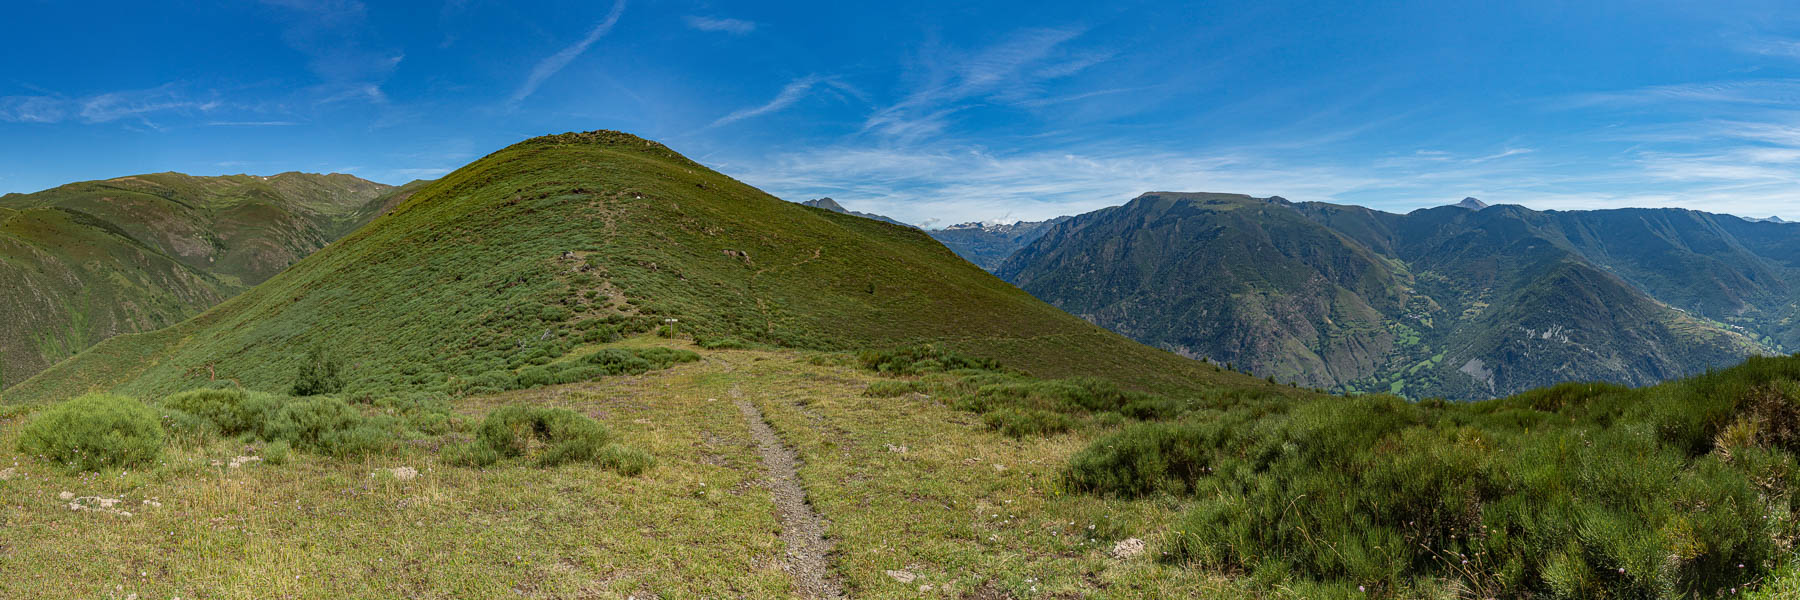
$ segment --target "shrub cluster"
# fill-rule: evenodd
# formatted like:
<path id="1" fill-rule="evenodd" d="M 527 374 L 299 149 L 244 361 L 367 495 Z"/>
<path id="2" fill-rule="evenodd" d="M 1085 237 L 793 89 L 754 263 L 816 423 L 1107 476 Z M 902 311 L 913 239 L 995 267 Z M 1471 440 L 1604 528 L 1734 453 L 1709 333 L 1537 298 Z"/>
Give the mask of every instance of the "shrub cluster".
<path id="1" fill-rule="evenodd" d="M 594 380 L 605 376 L 634 375 L 667 368 L 675 364 L 699 360 L 699 355 L 690 351 L 668 348 L 653 347 L 631 349 L 609 348 L 600 350 L 573 360 L 524 367 L 515 373 L 498 370 L 488 371 L 465 380 L 461 392 L 472 395 Z"/>
<path id="2" fill-rule="evenodd" d="M 490 466 L 502 460 L 525 457 L 542 468 L 573 462 L 591 462 L 627 476 L 636 475 L 654 466 L 654 460 L 647 453 L 613 443 L 611 433 L 599 422 L 568 409 L 525 406 L 507 406 L 491 412 L 480 425 L 475 441 L 451 449 L 447 455 L 452 464 L 475 467 Z"/>
<path id="3" fill-rule="evenodd" d="M 988 427 L 1014 438 L 1049 435 L 1070 431 L 1085 421 L 1109 423 L 1133 419 L 1170 419 L 1185 410 L 1186 403 L 1156 395 L 1122 389 L 1110 381 L 1096 378 L 1041 380 L 1006 371 L 994 361 L 972 358 L 928 346 L 890 351 L 863 351 L 856 356 L 861 367 L 892 376 L 920 376 L 916 378 L 874 382 L 864 392 L 865 396 L 885 398 L 921 393 L 942 399 L 957 408 L 980 414 Z"/>
<path id="4" fill-rule="evenodd" d="M 1800 407 L 1800 358 L 1753 360 L 1742 368 L 1637 391 L 1610 385 L 1568 384 L 1483 403 L 1408 402 L 1392 397 L 1329 398 L 1295 403 L 1251 403 L 1197 412 L 1175 423 L 1140 423 L 1098 439 L 1070 460 L 1065 481 L 1075 490 L 1120 497 L 1172 495 L 1197 501 L 1166 540 L 1167 559 L 1250 575 L 1259 581 L 1300 583 L 1326 596 L 1361 587 L 1389 595 L 1442 578 L 1478 597 L 1685 597 L 1727 595 L 1766 574 L 1800 535 L 1795 512 L 1800 503 L 1793 443 Z"/>
<path id="5" fill-rule="evenodd" d="M 999 371 L 1000 367 L 995 361 L 965 356 L 930 345 L 884 351 L 867 350 L 858 353 L 857 358 L 863 367 L 880 373 L 892 375 L 915 375 L 926 373 L 953 371 L 965 369 Z"/>
<path id="6" fill-rule="evenodd" d="M 94 394 L 76 398 L 43 410 L 25 426 L 18 441 L 19 451 L 60 464 L 72 471 L 91 471 L 148 464 L 161 457 L 165 435 L 155 411 L 138 400 L 110 394 Z"/>
<path id="7" fill-rule="evenodd" d="M 390 398 L 379 401 L 387 405 L 399 407 L 406 417 L 384 414 L 368 415 L 337 398 L 326 396 L 291 398 L 252 392 L 237 388 L 204 388 L 174 394 L 161 400 L 162 412 L 166 422 L 184 424 L 179 430 L 191 435 L 197 432 L 202 439 L 213 434 L 249 437 L 317 453 L 342 457 L 387 451 L 416 423 L 435 423 L 441 426 L 450 420 L 448 405 L 419 399 L 405 400 Z"/>

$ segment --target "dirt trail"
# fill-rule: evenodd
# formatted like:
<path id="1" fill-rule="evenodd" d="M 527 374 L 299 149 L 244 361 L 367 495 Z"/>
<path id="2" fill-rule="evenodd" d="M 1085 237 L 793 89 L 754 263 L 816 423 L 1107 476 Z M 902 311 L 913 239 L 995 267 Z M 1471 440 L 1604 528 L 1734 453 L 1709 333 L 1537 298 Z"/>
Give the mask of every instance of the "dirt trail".
<path id="1" fill-rule="evenodd" d="M 812 599 L 835 599 L 844 597 L 839 584 L 829 573 L 828 555 L 833 545 L 824 538 L 824 522 L 807 502 L 804 491 L 799 482 L 797 470 L 799 460 L 796 454 L 783 444 L 757 407 L 747 400 L 738 397 L 734 402 L 743 414 L 754 439 L 759 447 L 783 528 L 782 539 L 788 551 L 785 563 L 799 590 L 800 597 Z"/>

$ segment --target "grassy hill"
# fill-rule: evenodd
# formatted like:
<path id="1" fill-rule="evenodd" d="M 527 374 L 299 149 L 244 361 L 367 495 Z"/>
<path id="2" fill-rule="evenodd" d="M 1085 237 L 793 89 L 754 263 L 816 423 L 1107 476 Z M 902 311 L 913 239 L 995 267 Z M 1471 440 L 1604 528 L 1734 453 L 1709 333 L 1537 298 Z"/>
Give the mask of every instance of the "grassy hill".
<path id="1" fill-rule="evenodd" d="M 169 172 L 71 184 L 32 194 L 9 194 L 0 198 L 0 316 L 0 380 L 2 389 L 101 340 L 124 333 L 148 331 L 176 323 L 268 277 L 374 217 L 383 206 L 406 196 L 417 184 L 398 189 L 349 176 L 290 173 L 267 177 L 250 176 L 194 177 Z"/>
<path id="2" fill-rule="evenodd" d="M 597 132 L 536 138 L 505 148 L 422 188 L 375 221 L 263 283 L 188 321 L 157 331 L 114 338 L 5 392 L 6 403 L 53 401 L 96 389 L 144 396 L 172 392 L 218 378 L 258 389 L 283 389 L 312 350 L 323 348 L 346 366 L 345 394 L 372 395 L 408 390 L 461 394 L 487 388 L 525 368 L 553 363 L 585 344 L 627 331 L 663 326 L 711 344 L 751 344 L 842 350 L 934 343 L 1046 376 L 1096 375 L 1145 389 L 1190 391 L 1218 383 L 1262 385 L 1259 381 L 1145 347 L 1061 312 L 969 264 L 918 230 L 787 203 L 698 165 L 654 142 L 619 133 Z"/>

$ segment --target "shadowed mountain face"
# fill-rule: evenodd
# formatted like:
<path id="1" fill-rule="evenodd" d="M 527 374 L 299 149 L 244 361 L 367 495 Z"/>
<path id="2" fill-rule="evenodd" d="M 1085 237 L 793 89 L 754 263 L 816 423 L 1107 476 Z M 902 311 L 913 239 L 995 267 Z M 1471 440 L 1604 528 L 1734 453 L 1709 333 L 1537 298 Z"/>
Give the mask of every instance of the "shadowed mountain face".
<path id="1" fill-rule="evenodd" d="M 1394 392 L 1413 397 L 1485 398 L 1568 380 L 1601 380 L 1643 385 L 1738 362 L 1746 355 L 1800 348 L 1794 281 L 1800 266 L 1800 227 L 1669 208 L 1541 213 L 1515 206 L 1488 206 L 1476 200 L 1399 215 L 1359 207 L 1220 194 L 1150 193 L 1122 206 L 1085 214 L 1059 225 L 1003 262 L 995 273 L 1053 304 L 1146 343 L 1288 381 L 1349 392 Z"/>
<path id="2" fill-rule="evenodd" d="M 705 168 L 654 142 L 613 131 L 538 137 L 500 150 L 418 190 L 390 212 L 267 281 L 187 321 L 154 332 L 113 338 L 4 392 L 7 402 L 38 402 L 97 388 L 142 395 L 165 393 L 228 378 L 255 389 L 287 389 L 310 349 L 325 348 L 347 364 L 345 396 L 420 391 L 460 394 L 491 375 L 553 361 L 618 322 L 666 324 L 707 343 L 732 341 L 818 349 L 863 349 L 933 343 L 1046 376 L 1101 375 L 1141 389 L 1190 391 L 1215 384 L 1273 387 L 1136 343 L 1064 313 L 969 264 L 918 230 L 786 202 Z"/>
<path id="3" fill-rule="evenodd" d="M 412 184 L 397 188 L 348 176 L 288 173 L 272 176 L 193 177 L 172 172 L 71 184 L 32 194 L 9 194 L 0 198 L 0 386 L 11 385 L 97 342 L 116 335 L 160 328 L 187 318 L 272 275 L 378 215 L 382 208 L 419 186 Z"/>

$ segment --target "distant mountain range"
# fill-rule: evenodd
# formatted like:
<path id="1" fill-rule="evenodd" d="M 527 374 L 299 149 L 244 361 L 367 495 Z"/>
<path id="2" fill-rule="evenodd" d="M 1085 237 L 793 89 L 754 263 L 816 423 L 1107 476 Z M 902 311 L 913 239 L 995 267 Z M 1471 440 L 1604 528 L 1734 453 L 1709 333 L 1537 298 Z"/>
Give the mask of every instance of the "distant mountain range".
<path id="1" fill-rule="evenodd" d="M 271 176 L 194 177 L 177 173 L 156 173 L 69 184 L 38 193 L 0 195 L 0 388 L 7 387 L 100 341 L 116 335 L 153 330 L 178 322 L 277 274 L 284 268 L 375 218 L 419 186 L 387 186 L 342 174 L 285 173 Z"/>
<path id="2" fill-rule="evenodd" d="M 1019 249 L 1039 238 L 1053 226 L 1072 219 L 1066 216 L 1044 221 L 1004 223 L 963 223 L 927 232 L 933 237 L 967 260 L 987 270 L 992 271 Z"/>
<path id="3" fill-rule="evenodd" d="M 1471 197 L 1451 206 L 1394 214 L 1359 207 L 1237 195 L 1158 192 L 1058 223 L 998 265 L 995 273 L 1054 305 L 1145 343 L 1287 381 L 1347 392 L 1392 392 L 1414 397 L 1485 398 L 1569 380 L 1601 380 L 1642 385 L 1735 363 L 1750 354 L 1788 352 L 1800 344 L 1800 226 L 1678 209 L 1636 209 L 1540 212 L 1516 206 L 1489 206 Z"/>

